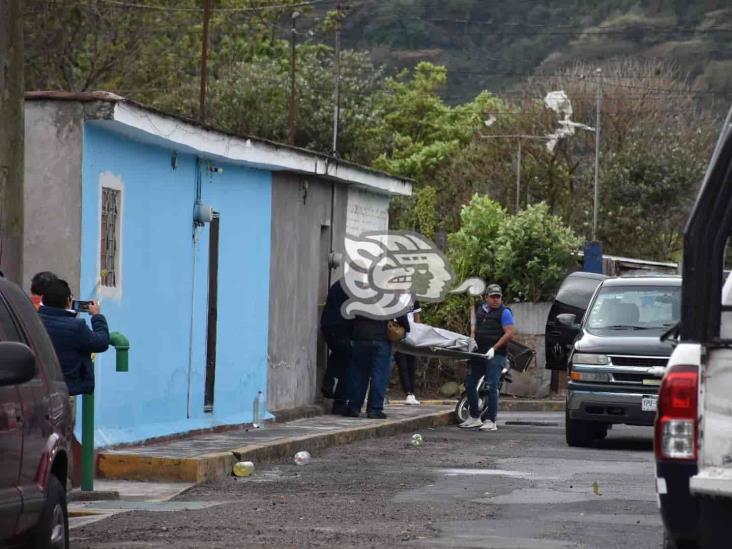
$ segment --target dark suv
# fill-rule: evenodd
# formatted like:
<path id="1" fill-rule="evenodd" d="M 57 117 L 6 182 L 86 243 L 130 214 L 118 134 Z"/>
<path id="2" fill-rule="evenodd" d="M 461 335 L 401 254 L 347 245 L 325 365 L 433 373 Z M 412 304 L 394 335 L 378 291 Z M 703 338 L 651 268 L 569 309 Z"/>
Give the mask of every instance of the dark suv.
<path id="1" fill-rule="evenodd" d="M 660 340 L 660 336 L 679 320 L 681 301 L 681 277 L 631 277 L 606 279 L 598 287 L 583 320 L 569 360 L 569 376 L 566 409 L 566 440 L 569 446 L 588 446 L 596 439 L 604 438 L 611 424 L 653 425 L 656 413 L 658 389 L 672 348 L 671 344 Z M 577 325 L 573 314 L 557 316 L 558 321 L 569 326 Z"/>
<path id="2" fill-rule="evenodd" d="M 70 442 L 72 433 L 71 410 L 66 384 L 52 344 L 30 300 L 17 285 L 0 276 L 0 544 L 22 544 L 36 548 L 55 547 L 68 548 L 68 518 L 66 500 L 66 488 L 70 465 Z"/>

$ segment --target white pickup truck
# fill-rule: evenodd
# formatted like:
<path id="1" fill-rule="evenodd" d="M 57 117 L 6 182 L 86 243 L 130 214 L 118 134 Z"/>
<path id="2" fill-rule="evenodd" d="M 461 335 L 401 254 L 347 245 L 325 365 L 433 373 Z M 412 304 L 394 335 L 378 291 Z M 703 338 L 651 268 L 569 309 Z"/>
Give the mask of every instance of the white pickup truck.
<path id="1" fill-rule="evenodd" d="M 725 280 L 724 270 L 732 261 L 732 255 L 725 257 L 726 251 L 731 250 L 729 237 L 732 233 L 732 110 L 724 125 L 684 235 L 681 321 L 676 330 L 676 346 L 669 360 L 660 390 L 655 428 L 655 448 L 658 501 L 664 524 L 666 549 L 703 548 L 732 548 L 732 274 Z"/>

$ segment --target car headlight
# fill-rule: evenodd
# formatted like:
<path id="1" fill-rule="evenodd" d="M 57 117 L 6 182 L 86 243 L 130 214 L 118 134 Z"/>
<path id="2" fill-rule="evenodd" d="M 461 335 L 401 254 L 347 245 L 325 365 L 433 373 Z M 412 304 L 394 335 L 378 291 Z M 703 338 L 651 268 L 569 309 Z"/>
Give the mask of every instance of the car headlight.
<path id="1" fill-rule="evenodd" d="M 606 372 L 594 372 L 578 370 L 572 370 L 570 377 L 572 381 L 597 382 L 611 382 L 611 377 L 610 373 Z"/>
<path id="2" fill-rule="evenodd" d="M 588 365 L 609 365 L 610 361 L 609 356 L 601 354 L 585 353 L 575 353 L 572 357 L 572 364 L 575 365 L 581 364 Z"/>

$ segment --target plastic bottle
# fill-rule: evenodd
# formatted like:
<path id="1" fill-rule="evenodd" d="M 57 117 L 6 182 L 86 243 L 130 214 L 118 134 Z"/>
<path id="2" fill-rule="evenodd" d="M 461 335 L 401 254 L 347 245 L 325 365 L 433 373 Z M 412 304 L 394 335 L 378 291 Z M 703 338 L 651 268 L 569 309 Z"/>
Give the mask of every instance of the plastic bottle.
<path id="1" fill-rule="evenodd" d="M 254 472 L 255 468 L 253 462 L 249 461 L 239 462 L 234 465 L 233 470 L 234 475 L 238 477 L 248 477 Z"/>
<path id="2" fill-rule="evenodd" d="M 294 462 L 298 465 L 306 465 L 310 463 L 311 457 L 310 453 L 306 451 L 300 451 L 295 454 L 294 458 Z"/>
<path id="3" fill-rule="evenodd" d="M 261 428 L 262 426 L 263 417 L 266 411 L 266 403 L 265 398 L 262 391 L 258 391 L 253 403 L 253 423 L 256 428 Z"/>

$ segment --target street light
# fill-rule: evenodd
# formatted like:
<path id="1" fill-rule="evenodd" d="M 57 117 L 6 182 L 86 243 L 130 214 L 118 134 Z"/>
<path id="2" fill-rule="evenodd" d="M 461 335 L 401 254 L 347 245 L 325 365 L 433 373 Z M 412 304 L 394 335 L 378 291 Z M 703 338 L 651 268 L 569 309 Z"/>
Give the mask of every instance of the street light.
<path id="1" fill-rule="evenodd" d="M 502 135 L 481 135 L 481 138 L 486 139 L 498 139 L 502 138 L 517 139 L 516 177 L 516 196 L 515 211 L 518 212 L 520 205 L 521 170 L 522 156 L 522 140 L 526 140 L 549 141 L 549 138 L 545 136 L 540 136 L 520 134 L 506 134 Z"/>
<path id="2" fill-rule="evenodd" d="M 595 166 L 594 183 L 593 214 L 592 237 L 592 241 L 596 241 L 597 222 L 598 216 L 599 178 L 599 159 L 600 137 L 601 113 L 602 85 L 602 70 L 598 67 L 595 72 L 598 78 L 597 87 L 596 110 L 595 143 Z"/>
<path id="3" fill-rule="evenodd" d="M 545 141 L 548 151 L 552 152 L 559 140 L 574 135 L 575 130 L 579 129 L 596 133 L 595 160 L 595 178 L 593 224 L 593 231 L 592 236 L 594 241 L 596 232 L 598 191 L 599 153 L 600 96 L 601 97 L 600 87 L 598 84 L 597 124 L 596 128 L 570 120 L 573 112 L 569 98 L 564 91 L 553 91 L 548 93 L 544 99 L 545 106 L 563 116 L 559 123 L 559 127 L 554 133 L 542 136 L 519 134 L 485 135 L 481 134 L 482 139 L 495 139 L 502 138 L 517 139 L 517 154 L 516 167 L 517 171 L 516 188 L 516 213 L 519 209 L 521 177 L 522 145 L 522 140 L 530 140 Z M 484 123 L 487 128 L 497 121 L 495 116 L 492 113 Z M 601 68 L 595 71 L 599 75 Z"/>

